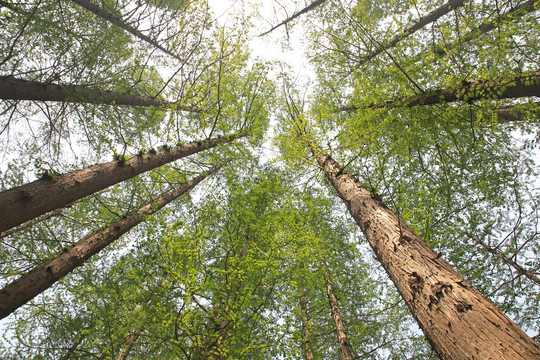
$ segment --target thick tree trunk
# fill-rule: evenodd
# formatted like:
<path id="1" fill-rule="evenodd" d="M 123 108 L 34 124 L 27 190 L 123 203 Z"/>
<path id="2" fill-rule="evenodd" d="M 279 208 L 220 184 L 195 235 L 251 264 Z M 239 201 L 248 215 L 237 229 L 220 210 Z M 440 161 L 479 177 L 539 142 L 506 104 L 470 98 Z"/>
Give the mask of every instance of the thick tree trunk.
<path id="1" fill-rule="evenodd" d="M 307 306 L 307 300 L 303 294 L 300 299 L 300 308 L 302 321 L 301 325 L 302 335 L 302 349 L 304 360 L 314 360 L 315 358 L 311 348 L 311 334 L 309 328 L 309 320 Z"/>
<path id="2" fill-rule="evenodd" d="M 369 104 L 363 106 L 352 105 L 338 109 L 341 111 L 352 111 L 365 108 L 408 107 L 412 107 L 422 105 L 430 105 L 448 102 L 461 101 L 470 101 L 484 99 L 495 99 L 518 98 L 540 96 L 540 70 L 526 75 L 522 75 L 507 79 L 500 78 L 492 80 L 460 85 L 454 89 L 447 89 L 428 91 L 423 94 L 403 98 L 394 100 L 387 100 L 381 103 Z"/>
<path id="3" fill-rule="evenodd" d="M 524 268 L 511 259 L 497 251 L 497 250 L 489 246 L 477 238 L 474 238 L 475 241 L 484 248 L 484 249 L 500 259 L 505 263 L 513 267 L 519 274 L 524 275 L 532 281 L 540 285 L 540 278 L 530 271 Z"/>
<path id="4" fill-rule="evenodd" d="M 184 61 L 180 57 L 168 50 L 154 40 L 149 37 L 145 35 L 135 28 L 127 24 L 120 18 L 106 11 L 100 7 L 89 1 L 85 0 L 70 0 L 77 4 L 101 18 L 119 27 L 156 48 L 171 56 L 180 61 Z"/>
<path id="5" fill-rule="evenodd" d="M 341 314 L 339 305 L 338 300 L 335 294 L 334 289 L 329 270 L 323 256 L 320 254 L 320 261 L 323 272 L 326 288 L 332 316 L 334 321 L 336 332 L 338 339 L 340 349 L 342 353 L 342 360 L 351 360 L 353 359 L 351 346 L 347 339 L 347 335 L 345 329 L 343 318 Z"/>
<path id="6" fill-rule="evenodd" d="M 397 288 L 430 343 L 441 359 L 507 359 L 540 359 L 540 346 L 530 338 L 492 303 L 475 289 L 408 227 L 381 201 L 371 196 L 370 191 L 311 140 L 307 139 L 307 143 L 321 167 L 363 232 L 380 262 Z"/>
<path id="7" fill-rule="evenodd" d="M 137 340 L 144 329 L 144 325 L 140 325 L 134 332 L 132 332 L 125 347 L 122 350 L 119 355 L 117 359 L 118 360 L 126 360 L 134 345 Z"/>
<path id="8" fill-rule="evenodd" d="M 397 35 L 386 44 L 379 46 L 377 50 L 374 51 L 362 59 L 359 63 L 360 66 L 371 60 L 386 50 L 395 46 L 399 42 L 405 38 L 429 24 L 437 20 L 441 17 L 453 10 L 463 6 L 464 0 L 450 0 L 445 4 L 437 8 L 425 16 L 417 20 L 413 25 L 406 29 L 401 33 Z"/>
<path id="9" fill-rule="evenodd" d="M 448 51 L 457 46 L 461 45 L 495 29 L 499 24 L 511 21 L 515 19 L 519 19 L 522 15 L 536 11 L 539 8 L 534 6 L 539 0 L 530 0 L 514 7 L 506 13 L 498 16 L 493 20 L 490 20 L 483 23 L 476 28 L 468 32 L 457 40 L 447 43 L 442 47 L 435 49 L 434 53 L 439 56 L 445 56 Z"/>
<path id="10" fill-rule="evenodd" d="M 124 234 L 142 222 L 146 216 L 154 213 L 195 186 L 210 174 L 218 170 L 218 165 L 181 186 L 165 194 L 161 197 L 143 206 L 103 229 L 84 238 L 69 250 L 52 259 L 48 260 L 42 265 L 29 272 L 0 290 L 0 319 L 4 318 L 61 279 L 83 263 L 88 259 L 119 238 Z"/>
<path id="11" fill-rule="evenodd" d="M 83 103 L 135 106 L 150 107 L 148 106 L 161 107 L 169 107 L 188 112 L 200 113 L 200 110 L 187 107 L 179 107 L 176 103 L 162 100 L 153 97 L 124 94 L 105 90 L 93 89 L 85 86 L 75 85 L 60 85 L 20 79 L 10 76 L 0 76 L 0 99 L 11 100 L 49 101 L 58 102 Z"/>
<path id="12" fill-rule="evenodd" d="M 323 4 L 327 0 L 316 0 L 308 6 L 297 12 L 269 30 L 259 35 L 259 36 L 263 36 L 268 34 L 270 33 L 281 26 L 288 24 L 290 22 L 303 14 L 304 14 L 314 9 Z"/>
<path id="13" fill-rule="evenodd" d="M 540 102 L 536 102 L 532 108 L 526 105 L 521 105 L 517 106 L 511 105 L 492 110 L 491 112 L 497 114 L 497 119 L 499 123 L 512 122 L 531 120 L 536 120 L 540 119 Z"/>
<path id="14" fill-rule="evenodd" d="M 52 178 L 42 179 L 0 193 L 0 232 L 4 231 L 50 211 L 62 207 L 96 192 L 145 172 L 176 160 L 234 140 L 245 135 L 238 133 L 232 135 L 194 142 L 170 148 L 157 150 L 156 152 L 142 156 L 133 156 L 124 163 L 120 161 L 113 161 L 96 165 Z"/>

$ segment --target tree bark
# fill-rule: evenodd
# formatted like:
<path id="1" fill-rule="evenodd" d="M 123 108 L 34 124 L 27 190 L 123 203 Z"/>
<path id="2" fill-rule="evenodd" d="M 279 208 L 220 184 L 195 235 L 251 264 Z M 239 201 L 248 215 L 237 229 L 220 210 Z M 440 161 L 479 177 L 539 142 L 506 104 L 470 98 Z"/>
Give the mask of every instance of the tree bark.
<path id="1" fill-rule="evenodd" d="M 535 102 L 533 108 L 529 108 L 526 104 L 518 106 L 512 105 L 499 108 L 489 111 L 496 114 L 498 122 L 501 123 L 523 121 L 531 119 L 530 116 L 536 117 L 537 121 L 540 117 L 540 102 Z"/>
<path id="2" fill-rule="evenodd" d="M 538 7 L 534 7 L 538 0 L 530 0 L 526 2 L 516 6 L 504 14 L 497 16 L 494 20 L 490 20 L 483 23 L 476 28 L 468 32 L 457 40 L 446 43 L 443 47 L 439 47 L 434 50 L 435 55 L 442 57 L 445 56 L 447 52 L 457 46 L 461 45 L 495 29 L 500 23 L 512 21 L 513 19 L 521 17 L 521 16 L 538 10 Z"/>
<path id="3" fill-rule="evenodd" d="M 327 0 L 317 0 L 312 3 L 306 7 L 299 11 L 295 13 L 291 16 L 277 25 L 273 27 L 269 30 L 259 35 L 259 37 L 266 35 L 270 33 L 281 26 L 288 24 L 290 22 L 303 14 L 304 14 L 314 9 L 323 4 Z"/>
<path id="4" fill-rule="evenodd" d="M 300 306 L 302 321 L 301 327 L 302 331 L 302 349 L 304 360 L 314 360 L 315 358 L 311 348 L 311 334 L 309 328 L 309 319 L 307 309 L 307 300 L 303 294 L 300 299 Z"/>
<path id="5" fill-rule="evenodd" d="M 117 26 L 130 33 L 136 37 L 142 40 L 167 54 L 180 61 L 185 61 L 179 57 L 175 54 L 165 48 L 154 40 L 149 37 L 145 35 L 135 28 L 127 24 L 120 18 L 106 11 L 100 7 L 87 0 L 70 0 L 77 4 L 101 18 Z"/>
<path id="6" fill-rule="evenodd" d="M 132 229 L 143 221 L 145 217 L 152 214 L 191 189 L 209 175 L 218 170 L 220 166 L 217 166 L 188 181 L 183 185 L 165 194 L 154 201 L 150 202 L 103 229 L 84 238 L 70 249 L 54 258 L 46 261 L 40 266 L 23 275 L 0 291 L 0 319 L 4 318 L 64 277 L 91 257 Z"/>
<path id="7" fill-rule="evenodd" d="M 540 359 L 540 346 L 529 337 L 492 303 L 475 289 L 408 227 L 381 201 L 371 196 L 370 191 L 319 147 L 315 142 L 308 138 L 306 141 L 321 167 L 366 237 L 375 254 L 406 303 L 433 348 L 443 360 L 452 359 L 530 359 Z"/>
<path id="8" fill-rule="evenodd" d="M 347 338 L 343 318 L 341 314 L 338 300 L 335 294 L 334 289 L 329 270 L 325 261 L 324 257 L 320 253 L 320 262 L 324 277 L 327 292 L 327 296 L 335 326 L 336 332 L 338 339 L 340 349 L 342 353 L 342 360 L 351 360 L 353 359 L 351 346 Z"/>
<path id="9" fill-rule="evenodd" d="M 51 101 L 57 102 L 80 103 L 102 104 L 115 105 L 138 106 L 147 107 L 151 106 L 156 107 L 168 107 L 179 110 L 196 113 L 202 113 L 197 109 L 176 105 L 178 103 L 161 100 L 153 97 L 118 93 L 113 91 L 94 89 L 86 86 L 76 85 L 61 85 L 20 79 L 10 76 L 0 76 L 0 99 L 10 100 Z"/>
<path id="10" fill-rule="evenodd" d="M 140 325 L 134 332 L 132 332 L 129 338 L 126 346 L 120 353 L 117 359 L 118 360 L 126 360 L 134 345 L 141 333 L 144 329 L 144 325 Z"/>
<path id="11" fill-rule="evenodd" d="M 374 51 L 365 57 L 359 63 L 360 66 L 371 60 L 386 50 L 395 46 L 399 42 L 410 35 L 419 30 L 443 16 L 451 11 L 463 6 L 464 0 L 450 0 L 445 4 L 437 8 L 425 16 L 419 19 L 411 26 L 406 29 L 401 33 L 397 35 L 386 44 L 379 46 L 377 50 Z"/>
<path id="12" fill-rule="evenodd" d="M 495 99 L 518 98 L 536 96 L 540 96 L 540 70 L 526 75 L 522 75 L 507 79 L 499 78 L 492 80 L 473 83 L 465 83 L 453 89 L 447 89 L 427 91 L 423 94 L 392 100 L 387 100 L 381 103 L 368 104 L 363 106 L 352 105 L 340 108 L 339 111 L 354 111 L 363 108 L 410 107 L 458 101 L 470 101 L 484 99 Z"/>
<path id="13" fill-rule="evenodd" d="M 142 156 L 134 156 L 122 163 L 121 161 L 113 161 L 96 165 L 52 178 L 48 177 L 0 193 L 0 232 L 4 231 L 50 211 L 62 207 L 96 192 L 145 172 L 176 160 L 234 140 L 245 135 L 241 133 L 204 140 L 185 144 L 171 148 L 157 150 L 154 154 L 149 154 Z"/>
<path id="14" fill-rule="evenodd" d="M 505 263 L 513 267 L 519 274 L 524 275 L 532 281 L 540 285 L 540 278 L 534 274 L 530 271 L 524 268 L 506 256 L 500 253 L 495 249 L 489 246 L 477 238 L 474 238 L 475 241 L 484 248 L 484 249 L 500 259 Z"/>

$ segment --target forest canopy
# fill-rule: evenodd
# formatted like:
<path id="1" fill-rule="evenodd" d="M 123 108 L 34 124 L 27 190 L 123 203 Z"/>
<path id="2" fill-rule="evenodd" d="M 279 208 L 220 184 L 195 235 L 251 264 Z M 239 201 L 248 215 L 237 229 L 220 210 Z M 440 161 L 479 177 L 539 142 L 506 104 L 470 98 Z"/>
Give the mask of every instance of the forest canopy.
<path id="1" fill-rule="evenodd" d="M 540 113 L 540 0 L 429 1 L 361 0 L 228 1 L 184 0 L 0 0 L 0 359 L 8 359 L 468 359 L 540 359 L 539 119 Z"/>

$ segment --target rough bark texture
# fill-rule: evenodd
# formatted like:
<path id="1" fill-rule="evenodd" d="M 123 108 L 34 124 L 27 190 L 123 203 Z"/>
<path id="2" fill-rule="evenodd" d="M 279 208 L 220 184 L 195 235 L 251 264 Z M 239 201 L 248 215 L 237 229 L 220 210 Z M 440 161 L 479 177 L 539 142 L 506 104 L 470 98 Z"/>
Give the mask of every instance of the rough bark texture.
<path id="1" fill-rule="evenodd" d="M 171 148 L 164 149 L 142 156 L 133 156 L 124 164 L 119 161 L 113 161 L 92 166 L 53 178 L 41 179 L 25 185 L 5 191 L 0 193 L 0 232 L 4 231 L 50 211 L 63 207 L 77 200 L 150 170 L 184 157 L 212 148 L 220 144 L 232 141 L 245 135 L 241 134 L 236 134 L 227 136 L 210 139 L 202 141 L 189 143 Z"/>
<path id="2" fill-rule="evenodd" d="M 313 353 L 311 349 L 311 334 L 309 330 L 309 319 L 307 309 L 307 302 L 306 297 L 302 295 L 300 299 L 300 306 L 302 321 L 301 325 L 302 335 L 302 349 L 304 360 L 314 360 L 315 358 Z"/>
<path id="3" fill-rule="evenodd" d="M 460 38 L 458 40 L 447 43 L 442 47 L 435 49 L 434 53 L 439 56 L 445 56 L 448 51 L 457 46 L 461 45 L 495 29 L 499 24 L 517 19 L 526 14 L 538 10 L 539 6 L 535 6 L 535 3 L 538 3 L 538 0 L 530 0 L 514 7 L 506 13 L 498 16 L 494 20 L 490 20 L 483 23 L 476 28 L 468 32 Z"/>
<path id="4" fill-rule="evenodd" d="M 0 76 L 0 99 L 10 100 L 51 101 L 57 102 L 84 103 L 135 106 L 150 107 L 148 106 L 161 107 L 171 107 L 179 110 L 197 113 L 202 111 L 188 107 L 179 106 L 175 103 L 158 99 L 153 97 L 124 94 L 111 91 L 95 89 L 84 86 L 76 85 L 61 85 L 20 79 L 10 76 Z"/>
<path id="5" fill-rule="evenodd" d="M 184 61 L 175 54 L 165 48 L 158 43 L 156 41 L 145 35 L 135 28 L 127 24 L 120 18 L 106 11 L 100 7 L 87 0 L 70 0 L 77 4 L 101 18 L 121 28 L 158 49 L 180 61 Z"/>
<path id="6" fill-rule="evenodd" d="M 397 35 L 386 44 L 379 46 L 379 48 L 368 55 L 358 64 L 361 65 L 369 61 L 377 56 L 381 53 L 388 49 L 393 47 L 399 42 L 405 38 L 429 24 L 437 20 L 441 17 L 453 10 L 463 6 L 464 0 L 451 0 L 443 5 L 437 8 L 425 16 L 417 20 L 413 25 L 406 29 L 401 33 Z"/>
<path id="7" fill-rule="evenodd" d="M 84 238 L 69 250 L 52 259 L 45 261 L 44 264 L 32 270 L 0 290 L 0 319 L 4 318 L 61 279 L 83 263 L 88 259 L 116 240 L 143 221 L 145 217 L 157 211 L 195 186 L 210 174 L 218 170 L 218 166 L 187 182 L 182 186 L 171 191 L 159 198 L 130 213 L 121 219 L 101 230 Z"/>
<path id="8" fill-rule="evenodd" d="M 126 360 L 134 345 L 141 333 L 144 329 L 144 325 L 140 325 L 134 332 L 132 332 L 128 340 L 127 346 L 123 348 L 118 357 L 117 360 Z"/>
<path id="9" fill-rule="evenodd" d="M 502 254 L 495 249 L 489 246 L 477 238 L 474 238 L 475 241 L 484 248 L 484 249 L 500 259 L 505 263 L 513 267 L 519 274 L 524 275 L 532 281 L 533 281 L 540 285 L 540 278 L 530 271 L 524 268 L 506 256 Z"/>
<path id="10" fill-rule="evenodd" d="M 470 101 L 484 99 L 495 99 L 518 98 L 536 96 L 540 96 L 540 70 L 526 75 L 522 75 L 507 79 L 500 78 L 492 80 L 473 83 L 471 84 L 467 83 L 459 86 L 454 89 L 447 89 L 428 91 L 423 94 L 403 98 L 394 100 L 387 100 L 381 103 L 369 104 L 363 106 L 351 105 L 340 109 L 340 111 L 352 111 L 365 108 L 408 107 L 412 107 L 422 105 L 430 105 L 448 102 L 461 101 Z"/>
<path id="11" fill-rule="evenodd" d="M 313 141 L 306 140 L 321 167 L 365 235 L 380 262 L 404 299 L 408 307 L 434 349 L 443 360 L 452 359 L 502 359 L 508 360 L 529 359 L 540 359 L 540 346 L 529 337 L 494 305 L 474 288 L 410 229 L 381 201 L 372 197 L 369 190 L 364 186 L 351 174 L 344 170 Z"/>
<path id="12" fill-rule="evenodd" d="M 338 300 L 335 294 L 334 289 L 329 270 L 323 256 L 320 256 L 321 268 L 323 269 L 323 273 L 327 292 L 327 296 L 329 301 L 332 316 L 334 321 L 336 332 L 338 339 L 340 349 L 342 353 L 342 360 L 353 360 L 351 345 L 348 341 L 345 329 L 343 318 L 341 314 L 339 305 Z"/>

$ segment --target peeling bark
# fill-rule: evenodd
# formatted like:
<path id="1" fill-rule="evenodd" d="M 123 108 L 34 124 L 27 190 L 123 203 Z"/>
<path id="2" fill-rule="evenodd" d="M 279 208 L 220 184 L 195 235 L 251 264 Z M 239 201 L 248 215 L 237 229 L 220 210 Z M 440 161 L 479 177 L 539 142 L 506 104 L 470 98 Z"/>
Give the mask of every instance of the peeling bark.
<path id="1" fill-rule="evenodd" d="M 338 338 L 339 346 L 342 353 L 342 360 L 351 360 L 353 359 L 351 346 L 347 338 L 343 318 L 341 314 L 338 300 L 335 294 L 334 289 L 329 270 L 323 256 L 320 254 L 320 261 L 323 272 L 327 293 L 327 298 L 328 298 L 332 316 L 334 321 L 335 326 L 336 334 Z"/>
<path id="2" fill-rule="evenodd" d="M 338 111 L 353 111 L 366 108 L 407 107 L 426 105 L 430 105 L 449 102 L 462 101 L 468 102 L 483 99 L 495 99 L 518 98 L 536 96 L 540 96 L 540 70 L 526 75 L 522 75 L 508 79 L 498 78 L 493 80 L 476 82 L 472 84 L 468 83 L 458 86 L 454 89 L 445 89 L 428 91 L 422 94 L 397 99 L 387 100 L 383 102 L 363 105 L 352 105 L 340 108 Z"/>
<path id="3" fill-rule="evenodd" d="M 369 190 L 320 148 L 314 141 L 307 139 L 307 143 L 327 177 L 332 184 L 366 237 L 375 254 L 406 303 L 433 348 L 443 360 L 454 359 L 514 359 L 540 359 L 540 346 L 529 337 L 492 303 L 475 289 L 421 239 L 393 212 L 381 201 L 372 197 Z"/>
<path id="4" fill-rule="evenodd" d="M 0 319 L 4 318 L 64 277 L 91 257 L 132 229 L 143 221 L 145 217 L 152 214 L 191 189 L 208 176 L 218 170 L 220 166 L 216 166 L 181 186 L 165 194 L 161 197 L 143 206 L 103 229 L 84 238 L 71 248 L 52 259 L 46 260 L 44 264 L 25 274 L 0 291 Z"/>
<path id="5" fill-rule="evenodd" d="M 94 165 L 86 168 L 52 178 L 41 179 L 0 193 L 0 232 L 4 231 L 48 212 L 65 206 L 75 201 L 140 174 L 179 159 L 234 140 L 245 135 L 239 133 L 231 135 L 185 144 L 170 148 L 157 150 L 154 154 L 147 154 L 143 156 L 133 156 L 124 163 L 115 161 Z"/>

